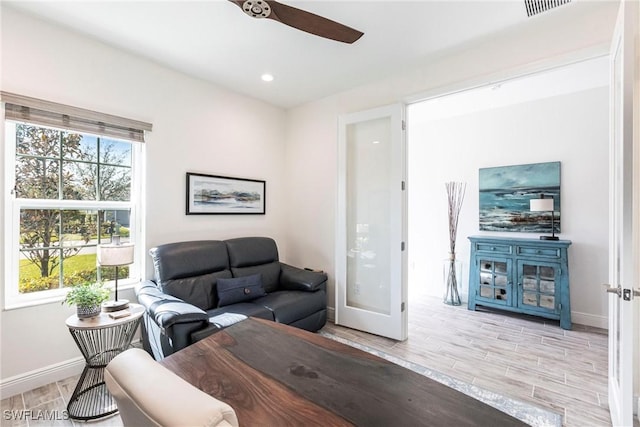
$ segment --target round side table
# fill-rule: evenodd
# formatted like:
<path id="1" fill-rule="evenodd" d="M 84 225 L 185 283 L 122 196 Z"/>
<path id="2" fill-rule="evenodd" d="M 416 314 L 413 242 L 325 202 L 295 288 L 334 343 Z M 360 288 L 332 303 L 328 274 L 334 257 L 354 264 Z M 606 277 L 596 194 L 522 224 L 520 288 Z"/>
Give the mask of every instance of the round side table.
<path id="1" fill-rule="evenodd" d="M 104 370 L 106 366 L 115 356 L 128 348 L 139 325 L 145 308 L 138 304 L 130 304 L 128 310 L 130 315 L 116 319 L 108 316 L 119 312 L 107 313 L 102 313 L 98 316 L 86 319 L 80 319 L 75 315 L 70 316 L 66 321 L 66 325 L 85 359 L 86 364 L 67 406 L 70 418 L 80 420 L 92 420 L 112 415 L 118 411 L 115 400 L 109 392 L 104 381 Z"/>

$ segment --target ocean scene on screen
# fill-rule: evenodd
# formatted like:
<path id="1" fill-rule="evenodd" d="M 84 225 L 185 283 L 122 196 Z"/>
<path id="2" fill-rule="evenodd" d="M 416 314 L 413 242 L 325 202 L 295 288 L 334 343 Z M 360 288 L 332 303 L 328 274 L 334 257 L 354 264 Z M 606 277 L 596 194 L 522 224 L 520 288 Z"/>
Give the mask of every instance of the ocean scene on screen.
<path id="1" fill-rule="evenodd" d="M 550 233 L 552 220 L 551 212 L 530 212 L 530 199 L 539 199 L 542 193 L 545 198 L 554 198 L 555 233 L 560 233 L 560 162 L 549 162 L 533 164 L 485 168 L 479 169 L 479 225 L 481 231 L 500 231 Z"/>

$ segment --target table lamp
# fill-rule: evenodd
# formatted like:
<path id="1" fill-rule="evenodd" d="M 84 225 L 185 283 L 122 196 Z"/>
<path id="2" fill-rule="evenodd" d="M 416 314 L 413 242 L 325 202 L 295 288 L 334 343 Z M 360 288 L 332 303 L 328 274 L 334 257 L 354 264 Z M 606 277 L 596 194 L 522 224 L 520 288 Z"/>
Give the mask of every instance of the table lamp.
<path id="1" fill-rule="evenodd" d="M 104 302 L 102 306 L 104 312 L 115 312 L 129 307 L 129 301 L 124 299 L 118 299 L 118 267 L 120 266 L 132 264 L 134 260 L 134 244 L 130 243 L 128 244 L 105 244 L 97 246 L 97 261 L 100 266 L 115 266 L 115 299 L 113 300 Z"/>
<path id="2" fill-rule="evenodd" d="M 551 212 L 551 222 L 552 236 L 540 236 L 540 240 L 559 240 L 557 236 L 555 236 L 554 215 L 554 201 L 553 197 L 549 198 L 545 198 L 545 194 L 541 194 L 539 199 L 530 199 L 530 211 L 535 212 Z"/>

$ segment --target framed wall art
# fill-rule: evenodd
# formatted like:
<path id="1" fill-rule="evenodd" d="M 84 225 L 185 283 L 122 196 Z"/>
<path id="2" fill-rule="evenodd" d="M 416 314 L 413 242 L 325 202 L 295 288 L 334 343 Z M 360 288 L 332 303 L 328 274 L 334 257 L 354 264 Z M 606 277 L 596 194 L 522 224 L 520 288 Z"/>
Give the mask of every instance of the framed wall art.
<path id="1" fill-rule="evenodd" d="M 485 168 L 479 169 L 479 228 L 483 231 L 539 232 L 549 232 L 551 225 L 551 212 L 546 213 L 534 212 L 530 211 L 530 200 L 540 198 L 542 194 L 546 198 L 553 198 L 554 213 L 556 219 L 554 227 L 556 233 L 560 232 L 561 207 L 560 192 L 560 162 L 541 163 Z"/>
<path id="2" fill-rule="evenodd" d="M 266 181 L 192 173 L 186 172 L 186 215 L 216 214 L 265 214 Z"/>

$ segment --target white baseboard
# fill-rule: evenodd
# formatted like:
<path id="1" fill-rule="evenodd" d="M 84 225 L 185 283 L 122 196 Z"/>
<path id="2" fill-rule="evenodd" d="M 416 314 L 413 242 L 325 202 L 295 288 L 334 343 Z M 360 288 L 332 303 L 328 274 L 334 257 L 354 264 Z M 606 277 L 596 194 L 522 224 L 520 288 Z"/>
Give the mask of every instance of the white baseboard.
<path id="1" fill-rule="evenodd" d="M 603 329 L 608 329 L 608 320 L 607 316 L 601 316 L 590 314 L 571 311 L 571 319 L 572 323 L 578 324 L 595 327 Z"/>
<path id="2" fill-rule="evenodd" d="M 605 316 L 601 316 L 578 312 L 572 311 L 571 316 L 572 323 L 595 327 L 603 329 L 608 329 L 608 318 Z M 329 321 L 335 322 L 335 307 L 327 307 L 327 317 Z M 639 402 L 639 408 L 640 406 L 640 400 Z"/>
<path id="3" fill-rule="evenodd" d="M 582 313 L 575 311 L 571 311 L 571 322 L 576 323 L 580 325 L 593 326 L 594 328 L 609 329 L 609 319 L 605 316 L 597 316 L 593 314 Z M 336 318 L 336 309 L 333 307 L 327 307 L 327 317 L 330 321 L 335 322 Z M 638 402 L 639 406 L 640 408 L 640 402 Z"/>
<path id="4" fill-rule="evenodd" d="M 327 307 L 327 317 L 329 321 L 334 322 L 335 322 L 335 308 L 333 307 Z"/>
<path id="5" fill-rule="evenodd" d="M 77 357 L 63 362 L 54 364 L 22 374 L 0 380 L 0 398 L 3 399 L 58 381 L 80 374 L 85 366 L 85 361 L 83 357 Z M 134 339 L 131 345 L 141 347 L 141 343 L 140 339 Z"/>
<path id="6" fill-rule="evenodd" d="M 12 377 L 0 381 L 0 396 L 3 399 L 70 377 L 81 373 L 85 365 L 85 361 L 83 357 L 78 357 L 72 359 L 45 367 Z"/>

